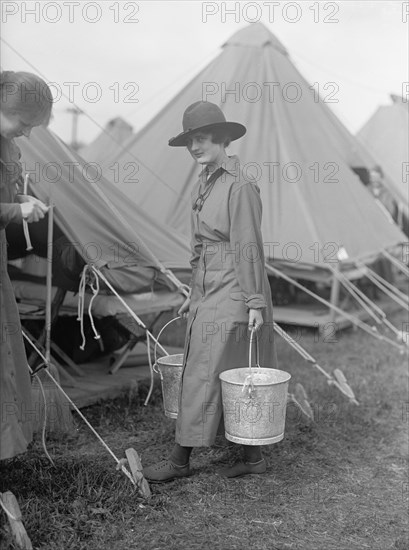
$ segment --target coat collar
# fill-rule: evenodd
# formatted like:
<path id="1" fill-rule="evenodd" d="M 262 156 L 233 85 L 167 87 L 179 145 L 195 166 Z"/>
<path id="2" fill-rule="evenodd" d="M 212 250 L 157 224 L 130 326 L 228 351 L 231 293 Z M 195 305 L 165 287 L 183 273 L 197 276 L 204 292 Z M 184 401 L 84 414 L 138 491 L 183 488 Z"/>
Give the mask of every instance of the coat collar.
<path id="1" fill-rule="evenodd" d="M 233 176 L 237 176 L 239 172 L 240 168 L 240 163 L 239 159 L 236 155 L 232 155 L 234 156 L 229 157 L 227 162 L 222 164 L 221 167 L 225 172 L 227 172 Z M 206 172 L 206 168 L 205 168 L 200 172 L 199 176 L 201 179 L 205 178 Z"/>

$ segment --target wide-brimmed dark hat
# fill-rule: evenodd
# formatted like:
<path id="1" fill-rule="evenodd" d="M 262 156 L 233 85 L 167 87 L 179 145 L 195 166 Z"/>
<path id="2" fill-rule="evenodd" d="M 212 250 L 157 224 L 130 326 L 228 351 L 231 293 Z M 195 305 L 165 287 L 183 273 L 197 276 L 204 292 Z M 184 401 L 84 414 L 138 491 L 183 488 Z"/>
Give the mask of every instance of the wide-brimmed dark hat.
<path id="1" fill-rule="evenodd" d="M 186 146 L 187 138 L 196 131 L 210 131 L 213 129 L 224 129 L 232 141 L 241 138 L 246 132 L 246 128 L 242 124 L 234 122 L 227 122 L 223 113 L 218 106 L 210 102 L 202 101 L 198 101 L 189 106 L 184 112 L 182 124 L 184 131 L 169 140 L 169 146 Z"/>

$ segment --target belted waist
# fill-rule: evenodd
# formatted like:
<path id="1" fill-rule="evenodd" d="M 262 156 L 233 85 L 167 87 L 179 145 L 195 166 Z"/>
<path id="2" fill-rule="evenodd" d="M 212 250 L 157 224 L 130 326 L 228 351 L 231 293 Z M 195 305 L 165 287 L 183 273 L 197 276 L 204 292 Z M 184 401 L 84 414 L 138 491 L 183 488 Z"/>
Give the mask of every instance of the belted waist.
<path id="1" fill-rule="evenodd" d="M 228 241 L 204 241 L 202 244 L 201 258 L 206 270 L 216 270 L 234 268 L 234 265 L 244 261 L 255 263 L 258 261 L 263 261 L 263 250 L 260 251 L 256 243 L 239 243 L 241 242 L 232 243 Z"/>

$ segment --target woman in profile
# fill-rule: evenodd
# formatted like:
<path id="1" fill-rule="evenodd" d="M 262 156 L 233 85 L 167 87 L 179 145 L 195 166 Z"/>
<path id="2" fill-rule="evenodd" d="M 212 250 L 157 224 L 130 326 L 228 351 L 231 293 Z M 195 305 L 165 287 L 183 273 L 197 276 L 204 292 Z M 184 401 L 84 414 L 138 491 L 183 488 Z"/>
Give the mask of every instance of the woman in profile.
<path id="1" fill-rule="evenodd" d="M 212 446 L 218 433 L 223 432 L 223 410 L 219 374 L 225 370 L 248 366 L 249 333 L 252 328 L 257 329 L 260 352 L 261 367 L 277 367 L 274 343 L 271 293 L 265 269 L 261 228 L 262 205 L 258 185 L 243 175 L 238 157 L 228 156 L 225 150 L 228 145 L 245 134 L 245 126 L 235 122 L 227 122 L 219 107 L 209 102 L 199 101 L 188 107 L 183 115 L 183 132 L 168 142 L 171 147 L 185 146 L 192 157 L 203 169 L 192 191 L 191 228 L 191 258 L 192 274 L 190 295 L 179 311 L 187 320 L 184 360 L 174 447 L 169 458 L 144 469 L 145 478 L 153 482 L 162 482 L 190 475 L 190 455 L 193 447 Z M 244 445 L 243 460 L 218 472 L 228 477 L 265 473 L 266 469 L 260 446 Z"/>
<path id="2" fill-rule="evenodd" d="M 7 269 L 7 245 L 5 228 L 10 223 L 34 223 L 43 218 L 48 209 L 45 204 L 33 197 L 23 194 L 23 181 L 19 149 L 13 140 L 17 137 L 24 136 L 28 138 L 33 127 L 49 123 L 52 106 L 52 95 L 47 83 L 32 73 L 4 71 L 0 75 L 0 244 L 1 249 L 0 284 L 0 316 L 2 324 L 0 343 L 0 459 L 11 458 L 25 451 L 32 438 L 32 416 L 35 412 L 31 405 L 31 383 L 22 336 L 19 315 Z"/>

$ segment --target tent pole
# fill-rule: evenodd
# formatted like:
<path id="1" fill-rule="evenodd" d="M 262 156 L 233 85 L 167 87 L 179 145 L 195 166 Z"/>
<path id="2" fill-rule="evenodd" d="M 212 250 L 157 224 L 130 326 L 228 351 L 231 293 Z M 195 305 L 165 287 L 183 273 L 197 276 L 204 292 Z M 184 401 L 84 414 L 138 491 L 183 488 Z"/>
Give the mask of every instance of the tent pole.
<path id="1" fill-rule="evenodd" d="M 52 302 L 51 308 L 51 312 L 50 327 L 53 327 L 58 317 L 60 308 L 64 300 L 65 294 L 66 296 L 66 291 L 58 287 Z M 47 322 L 46 320 L 41 333 L 37 339 L 38 344 L 43 345 L 45 342 L 46 336 L 46 332 Z M 31 366 L 35 365 L 34 361 L 36 360 L 38 356 L 34 350 L 30 355 L 28 361 Z"/>
<path id="2" fill-rule="evenodd" d="M 331 305 L 335 307 L 331 307 L 330 308 L 330 322 L 335 324 L 336 313 L 335 306 L 338 307 L 339 298 L 340 290 L 340 283 L 339 276 L 337 276 L 340 271 L 340 265 L 338 261 L 335 268 L 334 267 L 334 272 L 332 276 L 332 282 L 330 300 Z"/>
<path id="3" fill-rule="evenodd" d="M 47 263 L 46 286 L 46 301 L 45 324 L 45 354 L 47 365 L 50 361 L 51 321 L 51 313 L 52 291 L 52 271 L 53 249 L 53 219 L 54 207 L 51 201 L 50 201 L 48 213 L 48 222 L 47 245 Z"/>

